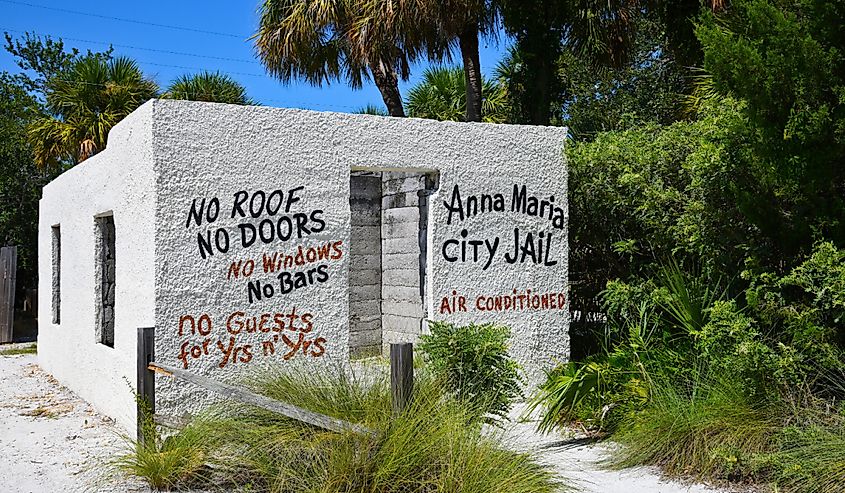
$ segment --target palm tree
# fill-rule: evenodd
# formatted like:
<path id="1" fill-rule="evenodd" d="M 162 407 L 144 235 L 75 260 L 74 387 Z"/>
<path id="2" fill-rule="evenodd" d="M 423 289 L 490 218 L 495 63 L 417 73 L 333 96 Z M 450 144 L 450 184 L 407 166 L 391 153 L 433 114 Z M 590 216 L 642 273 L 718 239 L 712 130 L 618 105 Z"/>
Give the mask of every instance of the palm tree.
<path id="1" fill-rule="evenodd" d="M 239 83 L 229 76 L 218 72 L 210 72 L 206 71 L 197 74 L 181 76 L 173 81 L 162 96 L 164 98 L 246 105 L 256 104 L 246 95 L 246 89 Z"/>
<path id="2" fill-rule="evenodd" d="M 622 65 L 629 57 L 636 28 L 636 20 L 646 2 L 638 0 L 497 0 L 505 30 L 516 39 L 515 45 L 519 55 L 519 67 L 515 67 L 515 75 L 520 77 L 525 88 L 525 98 L 522 104 L 521 122 L 543 125 L 550 124 L 551 108 L 555 93 L 560 90 L 557 63 L 564 50 L 571 50 L 595 65 Z"/>
<path id="3" fill-rule="evenodd" d="M 60 73 L 46 83 L 46 107 L 52 115 L 37 119 L 28 127 L 28 138 L 33 147 L 36 163 L 43 168 L 62 163 L 76 164 L 104 149 L 110 129 L 127 115 L 149 99 L 157 95 L 158 87 L 153 81 L 145 77 L 136 63 L 129 58 L 121 57 L 108 60 L 93 54 L 75 60 L 69 70 Z"/>
<path id="4" fill-rule="evenodd" d="M 365 3 L 363 21 L 355 32 L 368 33 L 374 38 L 389 39 L 409 53 L 425 54 L 431 62 L 451 62 L 450 50 L 455 44 L 459 47 L 465 74 L 466 121 L 482 121 L 482 103 L 483 81 L 479 58 L 479 35 L 495 36 L 498 19 L 498 10 L 492 0 L 369 0 Z"/>
<path id="5" fill-rule="evenodd" d="M 498 20 L 498 10 L 490 0 L 438 0 L 434 3 L 437 8 L 433 12 L 431 20 L 439 25 L 441 34 L 446 40 L 457 39 L 462 58 L 465 78 L 466 121 L 483 121 L 483 78 L 481 70 L 479 55 L 479 34 L 494 36 Z"/>
<path id="6" fill-rule="evenodd" d="M 459 67 L 447 68 L 441 67 L 425 70 L 422 81 L 410 90 L 407 103 L 409 116 L 441 120 L 466 121 L 467 106 L 465 69 Z M 508 106 L 506 94 L 502 86 L 489 80 L 483 79 L 482 84 L 482 92 L 485 96 L 482 102 L 483 121 L 493 123 L 501 123 L 507 120 Z"/>
<path id="7" fill-rule="evenodd" d="M 352 113 L 359 114 L 364 114 L 378 116 L 389 116 L 388 114 L 382 107 L 368 103 L 367 105 L 359 108 Z"/>
<path id="8" fill-rule="evenodd" d="M 295 79 L 303 79 L 316 87 L 334 80 L 345 79 L 352 88 L 360 88 L 365 80 L 372 78 L 379 90 L 391 116 L 405 116 L 398 84 L 399 79 L 407 80 L 415 54 L 406 52 L 395 43 L 392 36 L 379 37 L 358 31 L 364 14 L 360 0 L 265 0 L 260 9 L 259 29 L 254 38 L 259 57 L 267 70 L 286 84 Z"/>

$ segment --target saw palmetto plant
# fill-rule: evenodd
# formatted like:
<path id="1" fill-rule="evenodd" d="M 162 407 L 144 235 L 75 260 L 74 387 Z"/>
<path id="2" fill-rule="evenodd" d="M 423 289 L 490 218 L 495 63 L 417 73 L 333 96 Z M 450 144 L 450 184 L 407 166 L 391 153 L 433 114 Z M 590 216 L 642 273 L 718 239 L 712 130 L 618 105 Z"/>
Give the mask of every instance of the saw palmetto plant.
<path id="1" fill-rule="evenodd" d="M 121 56 L 110 60 L 92 54 L 75 61 L 68 71 L 61 73 L 47 82 L 46 99 L 48 111 L 53 115 L 34 120 L 29 127 L 28 136 L 33 148 L 36 162 L 43 168 L 66 162 L 74 164 L 84 160 L 105 148 L 109 130 L 119 121 L 149 99 L 155 97 L 158 89 L 155 82 L 145 77 L 135 61 Z"/>

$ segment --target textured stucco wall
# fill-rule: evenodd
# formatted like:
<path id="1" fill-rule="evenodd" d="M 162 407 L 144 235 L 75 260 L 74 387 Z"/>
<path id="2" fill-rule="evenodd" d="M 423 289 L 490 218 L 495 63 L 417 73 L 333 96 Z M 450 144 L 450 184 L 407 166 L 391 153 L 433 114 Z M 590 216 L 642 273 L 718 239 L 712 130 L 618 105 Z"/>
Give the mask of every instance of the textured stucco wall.
<path id="1" fill-rule="evenodd" d="M 134 389 L 136 366 L 137 327 L 154 325 L 154 204 L 155 196 L 152 160 L 152 106 L 149 102 L 118 124 L 110 133 L 107 149 L 66 172 L 45 187 L 40 204 L 39 233 L 39 320 L 38 353 L 39 364 L 63 384 L 91 403 L 101 412 L 116 419 L 127 430 L 135 428 Z M 97 308 L 95 294 L 101 280 L 95 275 L 97 254 L 95 217 L 113 211 L 116 232 L 115 327 L 114 349 L 97 343 L 95 333 Z M 61 315 L 59 324 L 52 323 L 53 236 L 51 228 L 60 224 L 60 289 Z"/>
<path id="2" fill-rule="evenodd" d="M 540 368 L 568 355 L 568 310 L 547 309 L 488 312 L 475 308 L 479 296 L 567 291 L 567 246 L 565 229 L 554 228 L 550 219 L 510 211 L 513 187 L 525 185 L 528 194 L 544 200 L 554 194 L 556 205 L 565 211 L 567 174 L 562 154 L 565 129 L 554 128 L 456 123 L 270 108 L 169 101 L 155 101 L 153 130 L 156 144 L 156 180 L 159 198 L 156 211 L 156 345 L 157 359 L 225 380 L 236 379 L 244 370 L 272 362 L 298 364 L 348 360 L 349 346 L 350 171 L 354 170 L 438 172 L 440 188 L 431 197 L 427 257 L 431 279 L 425 307 L 430 320 L 449 319 L 459 323 L 494 321 L 513 327 L 513 353 L 535 377 Z M 240 225 L 277 224 L 285 209 L 272 216 L 261 210 L 256 217 L 232 215 L 236 193 L 281 190 L 285 199 L 292 188 L 298 198 L 286 215 L 318 213 L 326 227 L 301 238 L 242 246 Z M 341 257 L 292 267 L 289 272 L 305 272 L 322 264 L 329 279 L 281 294 L 278 272 L 265 273 L 262 264 L 263 255 L 295 255 L 299 248 L 318 247 L 340 242 Z M 547 266 L 526 262 L 506 263 L 505 252 L 514 252 L 514 228 L 519 228 L 522 242 L 528 232 L 553 234 Z M 456 213 L 447 225 L 449 204 L 456 184 L 464 201 L 472 194 L 501 194 L 506 210 L 459 219 Z M 185 386 L 159 378 L 158 399 L 163 411 L 189 409 L 202 405 L 206 397 Z M 498 247 L 486 271 L 486 247 L 479 249 L 479 261 L 446 262 L 441 251 L 446 240 L 488 240 L 492 245 L 498 237 Z M 229 250 L 202 258 L 196 235 L 229 235 Z M 219 202 L 219 213 L 212 222 L 191 217 L 191 205 L 203 203 Z M 306 333 L 300 319 L 296 319 L 294 332 L 272 322 L 277 313 L 284 322 L 295 307 L 297 316 L 310 313 L 312 324 Z M 440 313 L 444 297 L 451 299 L 453 292 L 465 299 L 466 312 Z M 274 286 L 270 298 L 248 300 L 248 282 Z M 255 264 L 246 278 L 228 273 L 232 262 L 251 262 Z M 190 316 L 196 321 L 207 316 L 201 331 L 190 332 Z M 449 243 L 450 256 L 460 246 Z"/>

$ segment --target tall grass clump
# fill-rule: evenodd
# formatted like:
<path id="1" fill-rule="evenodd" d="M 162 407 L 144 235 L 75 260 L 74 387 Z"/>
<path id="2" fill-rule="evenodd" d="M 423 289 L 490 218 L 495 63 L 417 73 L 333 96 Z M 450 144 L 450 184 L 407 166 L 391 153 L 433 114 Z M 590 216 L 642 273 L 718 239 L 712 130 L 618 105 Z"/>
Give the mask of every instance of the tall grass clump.
<path id="1" fill-rule="evenodd" d="M 781 423 L 776 406 L 757 403 L 727 377 L 696 376 L 692 381 L 677 382 L 661 379 L 652 381 L 651 398 L 648 406 L 630 417 L 620 427 L 614 438 L 624 445 L 618 452 L 617 466 L 652 464 L 660 466 L 669 474 L 711 479 L 739 480 L 751 472 L 753 459 L 760 455 L 774 450 L 775 438 Z"/>
<path id="2" fill-rule="evenodd" d="M 205 482 L 208 476 L 210 461 L 209 452 L 214 438 L 204 421 L 198 420 L 177 433 L 167 436 L 161 434 L 155 424 L 148 405 L 143 403 L 139 407 L 142 414 L 141 432 L 143 439 L 138 441 L 125 437 L 130 450 L 115 457 L 109 464 L 109 473 L 116 473 L 145 480 L 154 491 L 169 491 L 189 488 Z"/>
<path id="3" fill-rule="evenodd" d="M 534 461 L 531 456 L 505 449 L 494 434 L 483 432 L 481 421 L 474 409 L 442 390 L 441 382 L 423 372 L 418 377 L 413 398 L 406 410 L 398 414 L 393 413 L 387 379 L 382 374 L 358 378 L 341 371 L 327 372 L 269 369 L 246 382 L 257 392 L 294 405 L 368 427 L 373 434 L 327 431 L 272 413 L 241 405 L 227 405 L 206 419 L 202 428 L 208 448 L 207 464 L 214 464 L 214 474 L 199 478 L 209 488 L 247 488 L 254 492 L 283 493 L 371 493 L 541 493 L 559 491 L 560 484 L 548 469 Z"/>
<path id="4" fill-rule="evenodd" d="M 604 345 L 599 353 L 552 370 L 532 400 L 532 407 L 545 410 L 538 427 L 545 432 L 575 422 L 597 429 L 620 443 L 614 462 L 617 466 L 658 465 L 670 474 L 707 480 L 768 483 L 778 491 L 805 493 L 820 491 L 845 491 L 845 426 L 842 341 L 845 300 L 845 251 L 830 243 L 819 243 L 805 260 L 788 272 L 764 272 L 751 268 L 723 287 L 722 275 L 700 269 L 695 262 L 670 261 L 654 270 L 654 276 L 634 282 L 610 281 L 601 297 L 607 316 Z M 734 283 L 746 283 L 742 290 L 733 289 Z"/>
<path id="5" fill-rule="evenodd" d="M 787 427 L 779 435 L 780 446 L 778 451 L 761 459 L 759 466 L 762 472 L 768 475 L 772 483 L 777 484 L 783 492 L 798 493 L 845 491 L 845 428 L 841 423 L 836 427 L 815 426 L 803 427 Z"/>

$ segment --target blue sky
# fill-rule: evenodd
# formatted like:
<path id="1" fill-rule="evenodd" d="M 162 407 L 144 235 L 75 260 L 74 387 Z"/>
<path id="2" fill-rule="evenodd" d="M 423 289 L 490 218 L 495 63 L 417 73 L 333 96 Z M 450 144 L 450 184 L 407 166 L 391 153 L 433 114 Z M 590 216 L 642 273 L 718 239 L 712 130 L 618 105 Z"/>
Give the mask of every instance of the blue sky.
<path id="1" fill-rule="evenodd" d="M 137 60 L 144 71 L 163 87 L 180 75 L 205 69 L 227 73 L 244 85 L 252 98 L 267 106 L 288 107 L 347 112 L 356 110 L 370 103 L 384 107 L 378 90 L 371 84 L 355 92 L 340 81 L 318 89 L 302 82 L 284 85 L 267 75 L 254 55 L 252 44 L 248 39 L 256 30 L 259 0 L 237 1 L 159 1 L 132 2 L 97 0 L 0 0 L 0 32 L 9 32 L 14 38 L 28 31 L 64 39 L 67 46 L 101 51 L 113 43 L 116 55 L 127 55 Z M 510 41 L 502 37 L 498 42 L 481 40 L 481 67 L 486 75 L 491 73 L 507 48 Z M 421 63 L 414 67 L 409 81 L 399 85 L 404 97 L 410 87 L 419 80 L 428 63 Z M 19 71 L 10 54 L 3 50 L 0 54 L 0 70 Z M 183 29 L 168 28 L 161 25 L 175 26 Z"/>

